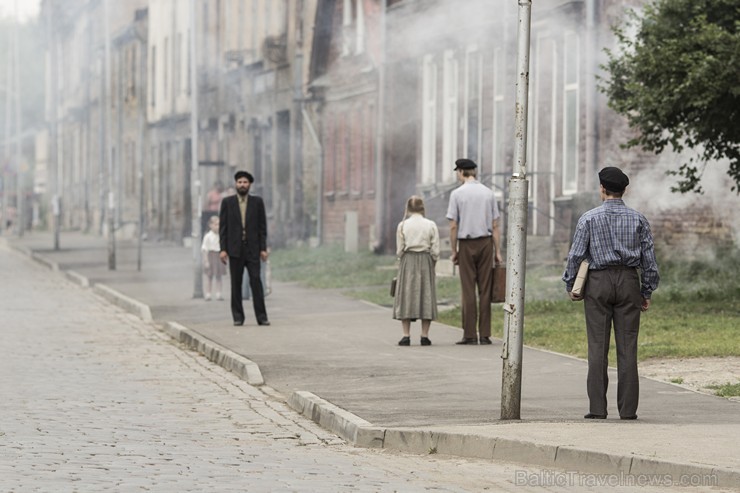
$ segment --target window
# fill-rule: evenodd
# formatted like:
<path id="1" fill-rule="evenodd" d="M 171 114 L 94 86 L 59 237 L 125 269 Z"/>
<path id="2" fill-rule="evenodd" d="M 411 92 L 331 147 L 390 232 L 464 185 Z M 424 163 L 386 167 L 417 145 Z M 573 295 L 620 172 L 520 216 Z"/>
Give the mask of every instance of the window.
<path id="1" fill-rule="evenodd" d="M 156 51 L 156 46 L 151 47 L 151 79 L 150 83 L 151 105 L 154 108 L 156 104 Z"/>
<path id="2" fill-rule="evenodd" d="M 452 169 L 451 165 L 457 158 L 457 130 L 458 108 L 458 63 L 453 50 L 448 50 L 444 52 L 443 81 L 443 137 L 442 160 L 444 169 Z M 449 181 L 454 180 L 454 175 L 450 172 L 449 177 Z"/>
<path id="3" fill-rule="evenodd" d="M 140 70 L 138 69 L 137 62 L 137 48 L 134 44 L 131 48 L 130 66 L 129 87 L 128 94 L 130 98 L 136 97 L 137 90 L 136 89 L 136 74 L 139 74 Z"/>
<path id="4" fill-rule="evenodd" d="M 349 185 L 350 191 L 353 196 L 359 196 L 362 192 L 363 188 L 362 177 L 363 155 L 362 140 L 362 108 L 358 107 L 351 112 L 350 130 L 351 134 L 350 143 L 350 152 L 349 156 L 350 160 L 349 167 L 350 181 Z"/>
<path id="5" fill-rule="evenodd" d="M 421 184 L 428 184 L 436 181 L 436 156 L 437 134 L 437 65 L 433 55 L 426 55 L 423 60 L 422 69 L 422 117 Z"/>
<path id="6" fill-rule="evenodd" d="M 191 93 L 191 85 L 192 59 L 191 55 L 192 51 L 191 46 L 191 38 L 192 34 L 190 29 L 188 29 L 187 36 L 187 43 L 188 43 L 186 48 L 187 52 L 187 72 L 185 77 L 186 79 L 186 91 L 189 96 Z"/>
<path id="7" fill-rule="evenodd" d="M 182 33 L 177 33 L 176 37 L 176 41 L 173 48 L 173 55 L 174 59 L 173 68 L 174 76 L 173 74 L 174 84 L 174 94 L 179 95 L 182 88 L 183 66 L 181 62 L 182 44 Z"/>
<path id="8" fill-rule="evenodd" d="M 573 32 L 567 32 L 564 39 L 564 75 L 563 114 L 563 193 L 573 193 L 577 191 L 578 154 L 579 131 L 579 59 L 578 52 L 579 46 L 577 34 Z"/>
<path id="9" fill-rule="evenodd" d="M 163 65 L 163 98 L 166 103 L 168 96 L 168 61 L 169 41 L 168 37 L 165 37 L 164 42 Z"/>
<path id="10" fill-rule="evenodd" d="M 327 114 L 325 121 L 325 142 L 324 144 L 325 152 L 324 187 L 324 191 L 326 194 L 330 194 L 335 191 L 335 172 L 337 165 L 335 144 L 336 138 L 335 132 L 337 131 L 335 123 L 335 116 L 332 114 Z"/>
<path id="11" fill-rule="evenodd" d="M 359 54 L 365 52 L 365 31 L 364 6 L 362 0 L 343 0 L 342 9 L 342 55 L 347 56 L 353 54 Z"/>
<path id="12" fill-rule="evenodd" d="M 355 51 L 357 54 L 365 52 L 365 36 L 364 13 L 364 5 L 362 0 L 356 0 L 356 28 Z"/>
<path id="13" fill-rule="evenodd" d="M 365 186 L 368 193 L 374 192 L 375 188 L 375 156 L 376 116 L 375 105 L 370 103 L 367 108 L 365 122 L 365 138 L 364 136 L 366 150 L 365 172 Z"/>

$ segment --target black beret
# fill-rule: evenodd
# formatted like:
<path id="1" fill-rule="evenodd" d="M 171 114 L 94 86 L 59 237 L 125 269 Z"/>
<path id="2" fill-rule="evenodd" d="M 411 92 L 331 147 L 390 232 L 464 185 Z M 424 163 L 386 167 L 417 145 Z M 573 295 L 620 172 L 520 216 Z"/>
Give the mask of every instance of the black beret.
<path id="1" fill-rule="evenodd" d="M 455 162 L 456 165 L 455 170 L 460 169 L 474 169 L 478 166 L 477 165 L 474 161 L 466 158 L 460 158 L 462 159 L 457 159 Z"/>
<path id="2" fill-rule="evenodd" d="M 234 176 L 234 180 L 236 181 L 240 179 L 241 178 L 246 178 L 250 183 L 250 184 L 254 182 L 254 178 L 249 172 L 243 171 L 237 171 Z"/>
<path id="3" fill-rule="evenodd" d="M 606 189 L 613 192 L 623 192 L 625 188 L 629 185 L 629 179 L 618 167 L 604 167 L 599 173 L 599 179 L 601 184 Z"/>

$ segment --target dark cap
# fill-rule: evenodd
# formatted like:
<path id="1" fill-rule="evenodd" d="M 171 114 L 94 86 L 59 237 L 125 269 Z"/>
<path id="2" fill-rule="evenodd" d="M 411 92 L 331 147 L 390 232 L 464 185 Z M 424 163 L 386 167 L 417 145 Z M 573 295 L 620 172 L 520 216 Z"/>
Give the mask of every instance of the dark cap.
<path id="1" fill-rule="evenodd" d="M 618 167 L 604 167 L 599 173 L 599 179 L 601 184 L 606 189 L 613 192 L 623 192 L 625 188 L 629 185 L 629 179 Z"/>
<path id="2" fill-rule="evenodd" d="M 465 158 L 460 158 L 462 159 L 457 159 L 455 162 L 456 167 L 454 168 L 455 170 L 462 169 L 462 170 L 469 169 L 473 169 L 477 168 L 477 164 L 472 160 Z"/>
<path id="3" fill-rule="evenodd" d="M 236 181 L 240 179 L 241 178 L 246 178 L 250 183 L 250 184 L 254 182 L 254 178 L 249 172 L 243 171 L 237 171 L 234 176 L 234 180 Z"/>

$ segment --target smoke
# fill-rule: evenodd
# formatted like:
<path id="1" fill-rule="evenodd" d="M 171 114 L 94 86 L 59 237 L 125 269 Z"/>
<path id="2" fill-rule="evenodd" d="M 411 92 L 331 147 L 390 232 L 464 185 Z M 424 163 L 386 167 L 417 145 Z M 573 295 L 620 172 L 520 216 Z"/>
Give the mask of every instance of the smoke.
<path id="1" fill-rule="evenodd" d="M 40 0 L 0 0 L 0 18 L 6 17 L 11 18 L 16 18 L 16 4 L 18 9 L 18 17 L 21 23 L 38 16 L 40 5 Z"/>
<path id="2" fill-rule="evenodd" d="M 624 198 L 628 205 L 644 213 L 652 225 L 654 219 L 665 219 L 659 223 L 667 227 L 664 232 L 654 226 L 653 230 L 657 243 L 664 243 L 668 248 L 666 253 L 704 259 L 712 260 L 716 249 L 712 247 L 724 244 L 728 238 L 736 245 L 740 244 L 740 216 L 732 212 L 738 209 L 738 195 L 731 190 L 732 181 L 727 174 L 729 161 L 710 162 L 704 169 L 701 182 L 704 194 L 688 193 L 684 194 L 671 192 L 679 177 L 667 175 L 667 171 L 675 170 L 693 155 L 688 153 L 679 154 L 666 151 L 652 165 L 634 173 L 630 177 L 631 184 Z"/>

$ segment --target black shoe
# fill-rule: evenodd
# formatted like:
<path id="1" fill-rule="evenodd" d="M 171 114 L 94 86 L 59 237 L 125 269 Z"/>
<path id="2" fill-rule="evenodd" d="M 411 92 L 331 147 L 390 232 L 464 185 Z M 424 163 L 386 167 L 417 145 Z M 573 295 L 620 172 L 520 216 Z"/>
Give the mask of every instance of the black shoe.
<path id="1" fill-rule="evenodd" d="M 589 413 L 584 416 L 585 419 L 606 419 L 607 417 L 607 415 L 602 415 Z"/>
<path id="2" fill-rule="evenodd" d="M 488 345 L 492 344 L 491 338 L 489 337 L 481 337 L 480 340 L 480 344 L 483 345 Z"/>
<path id="3" fill-rule="evenodd" d="M 264 321 L 259 321 L 258 324 L 260 326 L 269 326 L 272 324 L 267 320 L 262 320 Z"/>
<path id="4" fill-rule="evenodd" d="M 404 336 L 398 343 L 399 346 L 410 346 L 410 337 L 406 336 Z"/>
<path id="5" fill-rule="evenodd" d="M 477 345 L 479 341 L 475 338 L 464 338 L 459 341 L 456 342 L 457 345 Z"/>
<path id="6" fill-rule="evenodd" d="M 428 346 L 432 345 L 432 344 L 431 340 L 427 337 L 423 337 L 423 335 L 420 340 L 421 347 L 422 346 Z"/>
<path id="7" fill-rule="evenodd" d="M 233 324 L 235 326 L 242 326 L 244 323 L 243 319 L 242 321 L 235 320 Z"/>
<path id="8" fill-rule="evenodd" d="M 620 419 L 623 420 L 635 420 L 637 419 L 637 415 L 632 415 L 634 416 L 620 416 Z"/>

